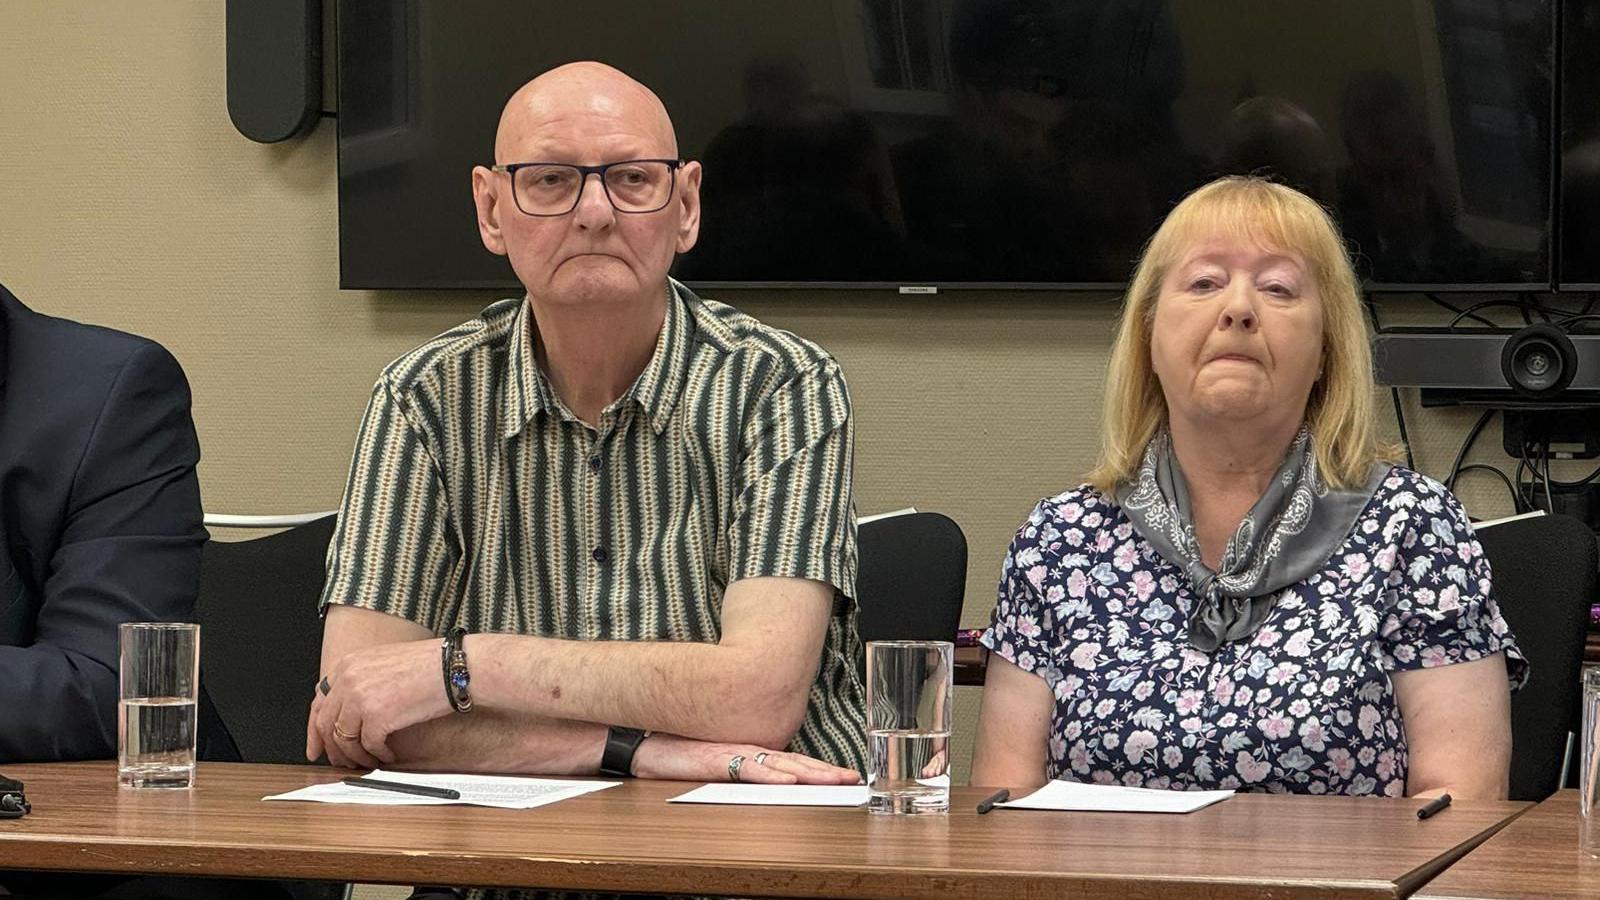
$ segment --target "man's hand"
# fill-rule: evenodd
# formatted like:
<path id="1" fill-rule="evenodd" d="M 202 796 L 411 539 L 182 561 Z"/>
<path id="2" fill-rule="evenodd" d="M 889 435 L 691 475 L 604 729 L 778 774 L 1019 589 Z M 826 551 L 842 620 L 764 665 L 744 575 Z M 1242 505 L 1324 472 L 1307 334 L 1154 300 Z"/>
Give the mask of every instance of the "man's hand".
<path id="1" fill-rule="evenodd" d="M 371 646 L 342 656 L 325 676 L 326 694 L 319 685 L 312 703 L 307 730 L 307 758 L 314 761 L 325 752 L 331 765 L 354 768 L 374 768 L 395 762 L 395 755 L 388 745 L 390 735 L 402 729 L 448 715 L 452 710 L 444 689 L 441 661 L 441 645 L 437 638 Z"/>
<path id="2" fill-rule="evenodd" d="M 635 752 L 633 767 L 636 777 L 669 780 L 716 782 L 730 781 L 729 764 L 736 755 L 745 757 L 739 768 L 739 780 L 750 783 L 852 785 L 860 783 L 860 773 L 799 754 L 770 750 L 754 745 L 699 741 L 657 732 L 643 741 Z"/>

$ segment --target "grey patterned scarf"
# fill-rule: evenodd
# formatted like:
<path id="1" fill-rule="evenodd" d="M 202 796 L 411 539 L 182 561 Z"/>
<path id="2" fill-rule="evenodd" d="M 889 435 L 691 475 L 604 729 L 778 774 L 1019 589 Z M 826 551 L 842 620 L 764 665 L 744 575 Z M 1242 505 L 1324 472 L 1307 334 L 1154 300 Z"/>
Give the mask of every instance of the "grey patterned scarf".
<path id="1" fill-rule="evenodd" d="M 1208 654 L 1222 644 L 1253 635 L 1272 610 L 1278 591 L 1308 577 L 1327 560 L 1348 535 L 1357 518 L 1390 470 L 1388 464 L 1375 464 L 1362 491 L 1331 491 L 1319 476 L 1309 430 L 1301 428 L 1277 473 L 1228 541 L 1216 573 L 1203 563 L 1196 538 L 1188 489 L 1165 428 L 1147 445 L 1135 482 L 1117 486 L 1116 499 L 1136 529 L 1161 556 L 1185 572 L 1198 599 L 1189 619 L 1189 643 Z"/>

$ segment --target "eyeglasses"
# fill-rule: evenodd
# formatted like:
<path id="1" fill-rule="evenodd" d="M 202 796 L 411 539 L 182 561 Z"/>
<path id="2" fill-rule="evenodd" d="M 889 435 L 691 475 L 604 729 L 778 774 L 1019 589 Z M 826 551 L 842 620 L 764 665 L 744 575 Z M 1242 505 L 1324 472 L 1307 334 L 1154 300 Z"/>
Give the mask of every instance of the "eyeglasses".
<path id="1" fill-rule="evenodd" d="M 638 214 L 657 212 L 671 201 L 675 182 L 674 173 L 685 161 L 674 159 L 636 159 L 589 166 L 542 162 L 531 162 L 492 166 L 493 171 L 507 173 L 511 178 L 515 203 L 520 211 L 531 216 L 551 217 L 567 215 L 576 208 L 589 175 L 598 175 L 608 200 L 617 212 Z"/>

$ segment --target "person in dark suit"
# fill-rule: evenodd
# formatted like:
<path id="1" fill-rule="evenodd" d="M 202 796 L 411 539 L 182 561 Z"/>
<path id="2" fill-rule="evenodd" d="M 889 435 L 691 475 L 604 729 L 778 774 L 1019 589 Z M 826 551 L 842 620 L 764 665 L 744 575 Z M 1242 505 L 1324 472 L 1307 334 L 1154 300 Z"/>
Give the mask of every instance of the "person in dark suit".
<path id="1" fill-rule="evenodd" d="M 128 334 L 35 313 L 0 286 L 0 711 L 0 763 L 113 757 L 116 752 L 118 685 L 118 623 L 133 621 L 192 621 L 204 531 L 196 468 L 200 454 L 185 376 L 173 356 L 155 342 Z"/>

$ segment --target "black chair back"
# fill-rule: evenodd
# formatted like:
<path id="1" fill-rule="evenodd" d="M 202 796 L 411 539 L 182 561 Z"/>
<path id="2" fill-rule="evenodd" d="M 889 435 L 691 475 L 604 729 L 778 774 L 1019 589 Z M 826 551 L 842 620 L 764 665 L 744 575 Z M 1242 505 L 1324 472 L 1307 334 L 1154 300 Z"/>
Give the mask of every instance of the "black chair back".
<path id="1" fill-rule="evenodd" d="M 862 640 L 954 640 L 964 599 L 967 570 L 967 547 L 963 532 L 953 520 L 939 513 L 919 512 L 873 520 L 859 526 L 858 627 Z"/>
<path id="2" fill-rule="evenodd" d="M 325 557 L 336 517 L 329 516 L 267 537 L 238 542 L 208 541 L 202 559 L 198 613 L 202 628 L 201 655 L 204 687 L 243 762 L 305 764 L 304 750 L 306 716 L 319 670 L 322 624 L 317 607 L 325 571 Z"/>
<path id="3" fill-rule="evenodd" d="M 1531 667 L 1526 685 L 1511 696 L 1513 747 L 1509 797 L 1514 800 L 1543 800 L 1558 789 L 1569 734 L 1577 734 L 1581 699 L 1580 678 L 1590 603 L 1596 602 L 1597 548 L 1595 535 L 1581 520 L 1563 515 L 1546 515 L 1492 525 L 1476 532 L 1492 570 L 1493 589 L 1503 614 Z"/>

